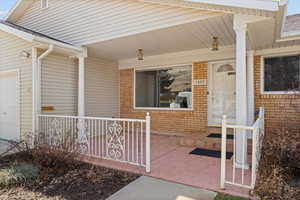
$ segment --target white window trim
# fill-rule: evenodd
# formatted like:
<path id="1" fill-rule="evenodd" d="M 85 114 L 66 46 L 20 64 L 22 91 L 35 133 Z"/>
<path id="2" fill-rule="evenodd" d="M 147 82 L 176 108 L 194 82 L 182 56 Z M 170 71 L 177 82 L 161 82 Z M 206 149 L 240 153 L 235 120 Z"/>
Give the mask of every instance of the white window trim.
<path id="1" fill-rule="evenodd" d="M 49 8 L 49 0 L 40 0 L 40 3 L 41 9 L 45 9 Z M 43 1 L 46 1 L 46 5 L 44 8 L 43 5 Z"/>
<path id="2" fill-rule="evenodd" d="M 294 56 L 298 55 L 300 58 L 300 54 L 295 52 L 296 53 L 287 53 L 275 54 L 263 56 L 261 56 L 261 60 L 260 81 L 260 88 L 261 94 L 269 94 L 288 95 L 299 94 L 300 92 L 296 91 L 265 91 L 264 88 L 265 81 L 264 77 L 265 67 L 265 61 L 264 63 L 265 58 L 279 57 L 290 56 Z"/>
<path id="3" fill-rule="evenodd" d="M 147 110 L 160 111 L 158 110 L 167 111 L 194 111 L 194 83 L 193 85 L 194 79 L 194 65 L 193 63 L 189 63 L 187 64 L 183 64 L 171 65 L 152 67 L 148 67 L 138 68 L 138 70 L 135 66 L 134 70 L 134 74 L 133 99 L 133 106 L 134 110 Z M 148 107 L 136 107 L 136 71 L 141 71 L 145 70 L 169 68 L 172 67 L 177 67 L 186 66 L 189 65 L 192 67 L 192 106 L 191 108 L 166 108 Z"/>

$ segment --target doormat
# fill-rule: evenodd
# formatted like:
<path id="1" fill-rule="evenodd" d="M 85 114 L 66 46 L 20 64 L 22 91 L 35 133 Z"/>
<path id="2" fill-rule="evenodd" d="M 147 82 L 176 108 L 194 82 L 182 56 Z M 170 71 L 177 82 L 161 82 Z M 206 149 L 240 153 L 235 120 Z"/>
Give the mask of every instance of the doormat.
<path id="1" fill-rule="evenodd" d="M 213 138 L 222 138 L 222 135 L 218 133 L 213 133 L 209 135 L 206 137 Z M 229 139 L 233 140 L 234 139 L 234 135 L 228 135 L 227 133 L 227 139 Z"/>
<path id="2" fill-rule="evenodd" d="M 221 151 L 213 150 L 205 149 L 197 148 L 190 152 L 191 155 L 197 155 L 211 157 L 217 158 L 221 158 Z M 229 160 L 232 158 L 233 154 L 232 152 L 226 152 L 226 159 L 230 159 Z"/>

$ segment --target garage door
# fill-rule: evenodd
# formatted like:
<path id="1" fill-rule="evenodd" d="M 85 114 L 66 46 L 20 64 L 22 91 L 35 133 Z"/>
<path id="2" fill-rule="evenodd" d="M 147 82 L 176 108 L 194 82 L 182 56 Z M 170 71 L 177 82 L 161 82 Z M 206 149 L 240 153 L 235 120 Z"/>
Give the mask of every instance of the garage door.
<path id="1" fill-rule="evenodd" d="M 18 124 L 19 126 L 18 120 L 19 122 L 18 109 L 18 101 L 19 103 L 18 96 L 18 72 L 13 71 L 15 72 L 0 72 L 0 138 L 2 139 L 13 140 L 19 140 L 19 131 Z"/>

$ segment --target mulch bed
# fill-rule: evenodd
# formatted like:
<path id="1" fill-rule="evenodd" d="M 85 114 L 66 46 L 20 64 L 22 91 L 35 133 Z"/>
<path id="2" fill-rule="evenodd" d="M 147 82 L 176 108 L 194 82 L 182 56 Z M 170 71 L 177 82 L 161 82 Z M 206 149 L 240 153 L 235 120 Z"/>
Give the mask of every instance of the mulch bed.
<path id="1" fill-rule="evenodd" d="M 108 197 L 139 177 L 138 175 L 128 173 L 96 166 L 77 161 L 73 161 L 75 162 L 70 164 L 66 163 L 60 163 L 60 166 L 52 168 L 40 166 L 40 173 L 38 179 L 26 183 L 21 185 L 10 186 L 9 188 L 0 188 L 0 199 L 3 200 L 9 199 L 24 200 L 35 200 L 39 199 L 44 200 L 103 200 Z M 0 169 L 7 167 L 16 162 L 32 162 L 33 159 L 31 154 L 24 152 L 19 154 L 10 155 L 0 159 Z"/>

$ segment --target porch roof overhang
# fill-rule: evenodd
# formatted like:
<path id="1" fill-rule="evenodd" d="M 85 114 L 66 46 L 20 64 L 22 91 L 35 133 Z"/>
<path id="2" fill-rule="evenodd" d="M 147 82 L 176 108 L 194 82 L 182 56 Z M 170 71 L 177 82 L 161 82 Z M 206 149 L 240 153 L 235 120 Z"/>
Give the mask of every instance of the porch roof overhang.
<path id="1" fill-rule="evenodd" d="M 235 46 L 236 38 L 233 22 L 234 14 L 223 13 L 192 22 L 177 25 L 169 27 L 136 34 L 112 39 L 101 41 L 86 45 L 90 56 L 107 58 L 108 59 L 121 61 L 131 59 L 136 59 L 138 49 L 143 49 L 145 57 L 148 56 L 153 56 L 178 52 L 192 51 L 201 49 L 209 52 L 212 45 L 213 37 L 218 37 L 220 49 L 230 46 Z M 248 27 L 248 49 L 265 49 L 271 46 L 275 40 L 275 31 L 276 27 L 275 18 L 271 17 L 251 16 L 254 20 Z"/>
<path id="2" fill-rule="evenodd" d="M 274 14 L 273 12 L 279 10 L 279 5 L 283 4 L 287 0 L 253 0 L 249 1 L 233 0 L 223 1 L 225 0 L 138 0 L 141 1 L 151 3 L 156 3 L 175 6 L 179 6 L 192 8 L 196 8 L 208 10 L 220 11 L 229 13 L 258 15 L 265 16 L 269 16 Z M 13 7 L 4 19 L 8 21 L 13 22 L 19 18 L 32 4 L 35 0 L 18 0 Z M 259 10 L 259 12 L 256 11 Z"/>
<path id="3" fill-rule="evenodd" d="M 5 33 L 11 34 L 17 37 L 27 41 L 36 43 L 36 46 L 42 49 L 47 49 L 49 45 L 53 45 L 55 48 L 55 50 L 61 53 L 65 53 L 71 55 L 75 55 L 84 54 L 86 51 L 84 47 L 82 47 L 76 46 L 66 42 L 56 39 L 40 33 L 31 30 L 15 24 L 5 21 L 0 20 L 0 31 L 7 32 Z"/>

